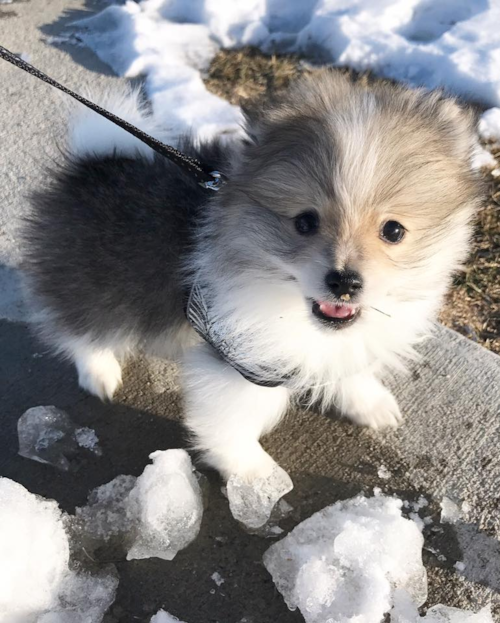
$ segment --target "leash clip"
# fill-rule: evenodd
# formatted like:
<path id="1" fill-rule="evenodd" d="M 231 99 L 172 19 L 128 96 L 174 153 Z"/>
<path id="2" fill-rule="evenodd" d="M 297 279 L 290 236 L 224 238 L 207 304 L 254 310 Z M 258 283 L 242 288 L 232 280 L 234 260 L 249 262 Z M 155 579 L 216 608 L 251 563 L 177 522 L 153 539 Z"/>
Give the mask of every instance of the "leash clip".
<path id="1" fill-rule="evenodd" d="M 210 190 L 217 192 L 225 183 L 223 176 L 219 171 L 212 171 L 208 174 L 214 179 L 207 181 L 199 182 L 199 184 L 202 188 Z"/>

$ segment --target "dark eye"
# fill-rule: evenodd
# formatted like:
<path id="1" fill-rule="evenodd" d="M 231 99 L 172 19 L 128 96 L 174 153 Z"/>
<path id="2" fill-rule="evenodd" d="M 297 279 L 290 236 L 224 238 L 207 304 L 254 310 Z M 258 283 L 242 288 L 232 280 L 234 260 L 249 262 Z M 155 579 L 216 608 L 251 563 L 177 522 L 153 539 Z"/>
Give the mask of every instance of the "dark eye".
<path id="1" fill-rule="evenodd" d="M 308 211 L 301 214 L 294 218 L 295 227 L 298 233 L 302 235 L 310 235 L 316 233 L 319 227 L 319 218 L 318 214 L 314 211 Z"/>
<path id="2" fill-rule="evenodd" d="M 404 238 L 406 231 L 403 225 L 396 221 L 390 220 L 385 223 L 382 228 L 380 233 L 380 237 L 387 242 L 392 244 L 396 244 L 400 242 Z"/>

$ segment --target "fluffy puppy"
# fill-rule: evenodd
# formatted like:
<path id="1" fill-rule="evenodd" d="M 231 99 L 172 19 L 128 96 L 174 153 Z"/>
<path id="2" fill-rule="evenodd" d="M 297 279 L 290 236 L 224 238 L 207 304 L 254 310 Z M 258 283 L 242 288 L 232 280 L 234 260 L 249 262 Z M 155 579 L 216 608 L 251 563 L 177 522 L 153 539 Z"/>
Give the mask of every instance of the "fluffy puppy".
<path id="1" fill-rule="evenodd" d="M 222 148 L 217 141 L 198 147 L 186 141 L 180 148 L 224 172 L 229 182 L 216 194 L 199 188 L 187 174 L 122 131 L 90 113 L 81 113 L 70 129 L 69 153 L 62 165 L 48 176 L 46 187 L 34 194 L 30 219 L 25 228 L 26 275 L 37 309 L 41 336 L 60 353 L 75 362 L 81 387 L 109 400 L 121 382 L 121 360 L 139 350 L 181 360 L 187 425 L 195 446 L 224 477 L 234 474 L 249 478 L 266 476 L 275 465 L 258 440 L 281 420 L 291 400 L 305 395 L 326 408 L 335 405 L 354 422 L 374 427 L 395 426 L 402 420 L 398 405 L 380 379 L 413 355 L 412 345 L 428 331 L 452 276 L 466 256 L 473 216 L 482 192 L 469 164 L 475 135 L 472 114 L 444 95 L 385 84 L 360 85 L 333 71 L 320 71 L 295 83 L 287 94 L 248 117 L 245 140 Z M 136 94 L 101 103 L 158 137 L 159 130 L 140 108 Z M 191 311 L 191 324 L 185 319 L 186 300 Z M 191 325 L 210 338 L 203 340 Z"/>

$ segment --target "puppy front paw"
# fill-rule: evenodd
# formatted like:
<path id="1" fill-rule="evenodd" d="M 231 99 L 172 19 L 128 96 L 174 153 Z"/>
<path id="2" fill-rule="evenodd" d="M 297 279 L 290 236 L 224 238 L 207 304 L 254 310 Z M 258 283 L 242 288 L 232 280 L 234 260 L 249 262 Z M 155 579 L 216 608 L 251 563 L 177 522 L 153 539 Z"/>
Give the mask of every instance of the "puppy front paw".
<path id="1" fill-rule="evenodd" d="M 376 429 L 381 429 L 391 427 L 397 427 L 402 423 L 403 419 L 400 409 L 395 399 L 388 390 L 384 390 L 383 394 L 379 396 L 372 402 L 364 400 L 356 404 L 356 401 L 352 401 L 350 407 L 344 414 L 355 423 L 362 426 L 367 426 Z"/>
<path id="2" fill-rule="evenodd" d="M 360 374 L 343 380 L 338 391 L 338 406 L 343 414 L 357 424 L 377 429 L 392 427 L 397 427 L 403 420 L 398 404 L 389 390 L 374 376 L 370 374 Z"/>
<path id="3" fill-rule="evenodd" d="M 80 387 L 103 400 L 112 400 L 113 396 L 116 391 L 122 384 L 122 375 L 121 366 L 112 353 L 108 352 L 101 352 L 77 361 L 78 379 Z"/>

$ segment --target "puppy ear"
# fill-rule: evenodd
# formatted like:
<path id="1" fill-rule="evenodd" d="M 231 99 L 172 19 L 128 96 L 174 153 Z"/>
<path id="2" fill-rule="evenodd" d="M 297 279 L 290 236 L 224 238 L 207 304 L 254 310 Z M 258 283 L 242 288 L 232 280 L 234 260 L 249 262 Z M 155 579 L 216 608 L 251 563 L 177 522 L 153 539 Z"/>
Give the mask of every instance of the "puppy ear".
<path id="1" fill-rule="evenodd" d="M 454 156 L 464 160 L 470 159 L 471 155 L 475 148 L 477 143 L 477 130 L 478 114 L 473 111 L 472 108 L 459 104 L 455 99 L 442 96 L 439 101 L 438 106 L 437 122 L 441 131 L 447 138 Z"/>

